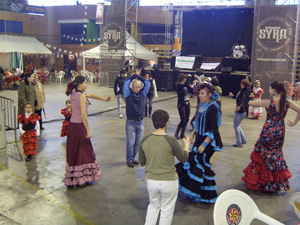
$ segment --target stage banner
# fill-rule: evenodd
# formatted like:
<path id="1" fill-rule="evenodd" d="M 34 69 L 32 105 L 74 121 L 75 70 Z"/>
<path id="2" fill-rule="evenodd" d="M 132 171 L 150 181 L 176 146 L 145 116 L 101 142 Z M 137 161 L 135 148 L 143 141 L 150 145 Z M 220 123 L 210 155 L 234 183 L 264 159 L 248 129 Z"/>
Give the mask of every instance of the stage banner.
<path id="1" fill-rule="evenodd" d="M 103 24 L 104 10 L 104 3 L 99 3 L 98 5 L 97 3 L 96 18 L 96 24 Z"/>
<path id="2" fill-rule="evenodd" d="M 100 35 L 102 43 L 105 42 L 109 45 L 108 46 L 109 50 L 124 50 L 124 41 L 125 19 L 125 1 L 123 0 L 111 0 L 111 5 L 107 7 L 107 10 L 105 11 L 104 22 L 100 27 Z"/>
<path id="3" fill-rule="evenodd" d="M 180 56 L 176 56 L 175 67 L 179 68 L 192 69 L 195 61 L 195 57 L 190 57 Z"/>
<path id="4" fill-rule="evenodd" d="M 111 0 L 111 5 L 105 7 L 104 18 L 103 24 L 100 24 L 100 53 L 99 51 L 100 59 L 100 70 L 103 77 L 103 81 L 106 81 L 103 85 L 108 86 L 113 86 L 116 77 L 120 70 L 124 69 L 125 53 L 125 0 Z"/>
<path id="5" fill-rule="evenodd" d="M 292 78 L 292 71 L 294 56 L 294 51 L 295 35 L 297 16 L 297 6 L 285 5 L 277 5 L 271 4 L 269 0 L 256 0 L 255 3 L 254 16 L 253 41 L 251 63 L 251 72 L 252 84 L 254 84 L 255 80 L 260 80 L 262 88 L 266 91 L 262 98 L 270 98 L 268 91 L 270 83 L 276 80 L 287 83 L 290 83 Z"/>

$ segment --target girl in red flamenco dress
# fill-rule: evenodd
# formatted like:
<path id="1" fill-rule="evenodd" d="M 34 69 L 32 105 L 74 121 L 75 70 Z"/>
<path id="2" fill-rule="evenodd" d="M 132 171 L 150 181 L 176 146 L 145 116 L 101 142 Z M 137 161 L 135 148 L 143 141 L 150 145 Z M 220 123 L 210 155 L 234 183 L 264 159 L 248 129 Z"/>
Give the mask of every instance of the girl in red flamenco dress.
<path id="1" fill-rule="evenodd" d="M 253 99 L 255 101 L 261 100 L 262 95 L 264 92 L 264 90 L 260 87 L 261 85 L 259 80 L 256 80 L 255 82 L 255 86 L 252 91 Z M 252 119 L 259 119 L 257 118 L 262 117 L 262 107 L 256 107 L 252 106 L 250 112 L 250 116 L 252 116 Z"/>
<path id="2" fill-rule="evenodd" d="M 38 143 L 37 138 L 40 134 L 40 128 L 39 121 L 40 117 L 36 114 L 32 113 L 32 107 L 31 103 L 25 103 L 25 113 L 18 116 L 19 128 L 21 135 L 21 139 L 23 143 L 24 154 L 28 157 L 24 160 L 29 161 L 32 159 L 32 155 L 36 155 L 36 149 L 38 148 L 37 141 Z"/>
<path id="3" fill-rule="evenodd" d="M 246 174 L 241 180 L 245 181 L 249 189 L 256 190 L 260 190 L 266 192 L 274 192 L 283 190 L 286 191 L 290 189 L 289 183 L 288 179 L 292 176 L 285 161 L 282 149 L 285 133 L 285 126 L 284 119 L 289 108 L 298 113 L 294 121 L 288 121 L 287 125 L 292 126 L 296 125 L 300 118 L 300 108 L 290 100 L 287 100 L 286 91 L 282 83 L 275 81 L 269 86 L 269 92 L 272 97 L 271 101 L 269 100 L 250 101 L 249 105 L 257 107 L 266 107 L 267 117 L 259 138 L 256 143 L 253 151 L 250 157 L 252 162 L 242 171 Z"/>
<path id="4" fill-rule="evenodd" d="M 62 124 L 63 124 L 61 131 L 61 133 L 60 137 L 64 137 L 67 136 L 68 132 L 68 125 L 69 125 L 72 113 L 71 101 L 69 100 L 67 100 L 65 104 L 66 106 L 66 108 L 61 110 L 61 114 L 65 116 L 65 119 Z"/>

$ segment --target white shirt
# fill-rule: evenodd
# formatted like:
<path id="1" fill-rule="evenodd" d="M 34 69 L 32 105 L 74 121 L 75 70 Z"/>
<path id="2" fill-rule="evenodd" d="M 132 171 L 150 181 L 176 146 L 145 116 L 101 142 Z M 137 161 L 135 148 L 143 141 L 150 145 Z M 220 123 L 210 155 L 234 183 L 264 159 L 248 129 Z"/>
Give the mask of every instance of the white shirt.
<path id="1" fill-rule="evenodd" d="M 35 125 L 35 129 L 38 137 L 39 135 L 40 137 L 40 125 L 38 120 L 37 120 Z M 22 135 L 26 132 L 22 129 L 22 125 L 20 122 L 19 124 L 19 130 L 21 135 Z M 25 117 L 27 118 L 33 113 L 25 113 Z"/>

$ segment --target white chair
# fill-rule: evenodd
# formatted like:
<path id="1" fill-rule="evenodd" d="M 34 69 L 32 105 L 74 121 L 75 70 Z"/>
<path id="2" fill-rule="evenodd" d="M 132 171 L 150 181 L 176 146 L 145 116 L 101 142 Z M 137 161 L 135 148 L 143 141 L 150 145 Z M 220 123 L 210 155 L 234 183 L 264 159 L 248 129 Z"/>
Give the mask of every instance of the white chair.
<path id="1" fill-rule="evenodd" d="M 296 200 L 299 200 L 300 202 L 300 192 L 297 192 L 289 196 L 288 201 L 293 207 L 294 208 L 294 212 L 295 212 L 299 219 L 300 221 L 300 203 Z"/>
<path id="2" fill-rule="evenodd" d="M 226 221 L 230 221 L 232 224 L 249 225 L 253 219 L 257 219 L 267 224 L 274 225 L 282 225 L 284 224 L 274 219 L 259 211 L 258 207 L 252 199 L 248 195 L 241 191 L 233 189 L 223 192 L 218 198 L 215 204 L 213 213 L 214 225 L 220 225 L 231 224 Z"/>
<path id="3" fill-rule="evenodd" d="M 59 80 L 60 82 L 65 79 L 64 78 L 65 72 L 63 71 L 59 71 L 58 75 L 57 73 L 56 76 L 56 81 Z"/>
<path id="4" fill-rule="evenodd" d="M 86 76 L 86 72 L 82 70 L 80 72 L 81 76 L 87 77 Z"/>
<path id="5" fill-rule="evenodd" d="M 87 73 L 87 77 L 90 82 L 91 80 L 91 84 L 95 79 L 96 82 L 96 78 L 95 74 L 94 74 L 91 72 L 87 72 L 86 75 Z"/>
<path id="6" fill-rule="evenodd" d="M 72 82 L 76 77 L 76 76 L 80 75 L 80 74 L 73 70 L 70 71 L 72 76 L 71 78 Z"/>

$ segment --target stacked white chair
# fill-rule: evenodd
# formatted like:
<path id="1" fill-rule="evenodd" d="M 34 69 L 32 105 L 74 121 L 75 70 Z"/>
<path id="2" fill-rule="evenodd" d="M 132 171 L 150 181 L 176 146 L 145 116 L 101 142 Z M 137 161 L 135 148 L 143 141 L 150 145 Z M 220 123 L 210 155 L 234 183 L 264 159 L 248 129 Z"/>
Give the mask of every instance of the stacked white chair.
<path id="1" fill-rule="evenodd" d="M 72 82 L 74 80 L 77 75 L 78 77 L 78 73 L 76 71 L 72 70 L 70 71 L 72 76 L 71 77 Z"/>
<path id="2" fill-rule="evenodd" d="M 274 219 L 259 211 L 258 207 L 252 199 L 248 195 L 241 191 L 233 189 L 223 192 L 218 198 L 214 206 L 213 218 L 214 220 L 214 225 L 225 225 L 229 224 L 240 225 L 250 225 L 253 219 L 257 219 L 267 224 L 274 225 L 282 225 L 284 224 Z"/>
<path id="3" fill-rule="evenodd" d="M 58 75 L 57 73 L 56 76 L 56 81 L 60 80 L 58 81 L 62 82 L 60 81 L 64 80 L 65 72 L 63 71 L 59 71 Z"/>
<path id="4" fill-rule="evenodd" d="M 91 83 L 95 80 L 96 82 L 96 75 L 91 72 L 87 72 L 86 74 L 87 74 L 88 79 Z"/>
<path id="5" fill-rule="evenodd" d="M 81 76 L 87 77 L 86 76 L 86 75 L 85 71 L 81 70 L 80 72 Z"/>

